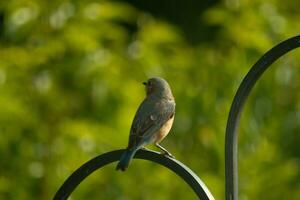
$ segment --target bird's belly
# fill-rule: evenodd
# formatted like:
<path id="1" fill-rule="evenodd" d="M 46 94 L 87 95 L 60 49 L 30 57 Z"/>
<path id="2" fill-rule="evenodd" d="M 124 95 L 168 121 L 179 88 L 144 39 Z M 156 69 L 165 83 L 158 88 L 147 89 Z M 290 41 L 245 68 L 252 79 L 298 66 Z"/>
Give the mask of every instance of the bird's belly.
<path id="1" fill-rule="evenodd" d="M 155 135 L 155 137 L 154 142 L 157 143 L 161 142 L 166 136 L 169 132 L 172 126 L 174 120 L 174 116 L 168 120 Z"/>

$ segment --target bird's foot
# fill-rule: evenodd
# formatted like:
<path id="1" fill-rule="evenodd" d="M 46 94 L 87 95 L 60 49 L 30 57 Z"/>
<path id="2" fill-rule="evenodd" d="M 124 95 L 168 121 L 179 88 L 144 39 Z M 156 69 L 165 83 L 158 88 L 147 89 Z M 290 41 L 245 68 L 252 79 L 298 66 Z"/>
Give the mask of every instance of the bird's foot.
<path id="1" fill-rule="evenodd" d="M 167 152 L 166 152 L 161 153 L 165 156 L 175 159 L 175 155 L 174 157 L 171 153 Z"/>
<path id="2" fill-rule="evenodd" d="M 172 154 L 167 151 L 167 150 L 157 143 L 154 145 L 156 146 L 162 151 L 164 152 L 162 154 L 169 157 L 174 158 L 175 158 Z"/>

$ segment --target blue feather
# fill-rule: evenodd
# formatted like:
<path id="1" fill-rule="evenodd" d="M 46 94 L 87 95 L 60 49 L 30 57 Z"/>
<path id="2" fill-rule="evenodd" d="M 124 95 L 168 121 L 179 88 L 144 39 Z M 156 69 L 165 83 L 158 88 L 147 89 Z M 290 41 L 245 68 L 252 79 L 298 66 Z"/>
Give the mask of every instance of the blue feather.
<path id="1" fill-rule="evenodd" d="M 122 155 L 118 164 L 116 168 L 116 170 L 120 170 L 119 169 L 123 171 L 125 171 L 129 165 L 130 163 L 130 162 L 135 154 L 137 150 L 135 149 L 127 149 Z"/>

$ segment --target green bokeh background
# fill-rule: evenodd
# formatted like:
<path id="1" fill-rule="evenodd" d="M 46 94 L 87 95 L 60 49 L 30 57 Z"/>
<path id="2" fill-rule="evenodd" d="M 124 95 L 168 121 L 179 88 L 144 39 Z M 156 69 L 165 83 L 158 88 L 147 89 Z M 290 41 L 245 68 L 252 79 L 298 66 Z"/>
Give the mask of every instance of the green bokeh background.
<path id="1" fill-rule="evenodd" d="M 177 104 L 175 122 L 170 134 L 161 144 L 202 178 L 217 200 L 224 199 L 224 136 L 227 117 L 234 94 L 244 75 L 262 54 L 279 42 L 300 32 L 300 6 L 298 1 L 260 0 L 169 1 L 137 0 L 120 1 L 92 0 L 52 0 L 0 0 L 0 199 L 18 200 L 29 199 L 51 199 L 60 185 L 80 165 L 97 155 L 126 146 L 130 127 L 135 111 L 144 97 L 144 89 L 141 82 L 153 76 L 163 76 L 171 85 Z M 256 199 L 300 200 L 300 66 L 300 54 L 297 50 L 281 58 L 262 78 L 253 91 L 243 113 L 240 129 L 239 146 L 239 194 L 241 200 Z M 146 161 L 134 160 L 126 173 L 115 172 L 115 165 L 110 165 L 95 173 L 85 180 L 73 194 L 71 199 L 104 199 L 133 200 L 197 199 L 190 188 L 173 173 L 162 167 Z"/>

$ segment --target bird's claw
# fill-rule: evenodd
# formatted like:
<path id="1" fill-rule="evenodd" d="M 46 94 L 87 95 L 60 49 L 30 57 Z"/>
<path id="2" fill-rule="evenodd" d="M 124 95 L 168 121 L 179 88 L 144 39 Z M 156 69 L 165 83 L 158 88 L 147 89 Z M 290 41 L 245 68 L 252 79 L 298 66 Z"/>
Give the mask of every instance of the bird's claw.
<path id="1" fill-rule="evenodd" d="M 162 153 L 162 155 L 175 159 L 175 155 L 174 157 L 171 153 L 167 152 L 163 152 L 165 153 Z"/>

